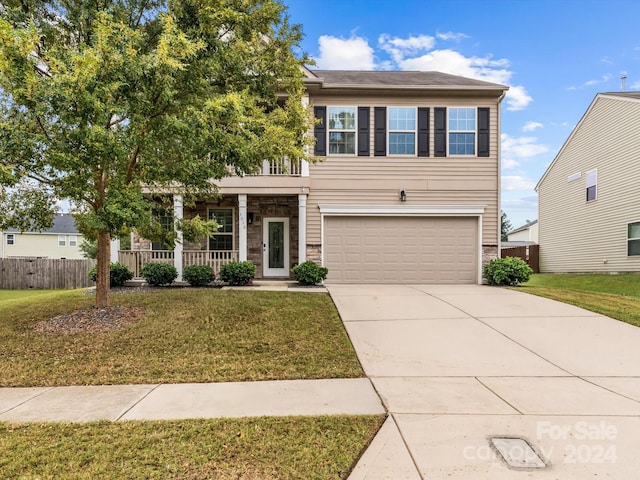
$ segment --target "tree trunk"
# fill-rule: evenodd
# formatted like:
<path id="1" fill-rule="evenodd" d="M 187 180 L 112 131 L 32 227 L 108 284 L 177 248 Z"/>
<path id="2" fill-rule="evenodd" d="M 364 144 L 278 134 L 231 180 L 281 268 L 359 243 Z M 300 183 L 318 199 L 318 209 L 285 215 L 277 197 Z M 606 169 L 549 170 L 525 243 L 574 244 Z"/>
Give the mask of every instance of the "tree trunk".
<path id="1" fill-rule="evenodd" d="M 107 232 L 98 232 L 97 237 L 97 269 L 96 292 L 96 309 L 102 309 L 110 307 L 110 234 Z"/>

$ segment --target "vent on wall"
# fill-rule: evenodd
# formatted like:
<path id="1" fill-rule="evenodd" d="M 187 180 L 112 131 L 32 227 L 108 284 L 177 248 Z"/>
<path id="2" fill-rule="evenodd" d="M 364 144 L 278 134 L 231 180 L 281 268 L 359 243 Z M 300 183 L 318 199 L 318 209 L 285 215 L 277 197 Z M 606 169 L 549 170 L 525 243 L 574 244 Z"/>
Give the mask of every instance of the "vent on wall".
<path id="1" fill-rule="evenodd" d="M 571 182 L 580 178 L 581 178 L 581 172 L 578 172 L 573 174 L 569 176 L 568 175 L 567 181 L 570 182 Z"/>

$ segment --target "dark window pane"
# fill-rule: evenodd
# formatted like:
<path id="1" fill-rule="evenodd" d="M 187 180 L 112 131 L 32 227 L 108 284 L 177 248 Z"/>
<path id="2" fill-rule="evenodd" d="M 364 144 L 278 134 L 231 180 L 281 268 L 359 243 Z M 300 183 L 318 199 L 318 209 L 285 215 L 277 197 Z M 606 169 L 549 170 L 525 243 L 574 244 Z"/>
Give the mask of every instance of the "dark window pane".
<path id="1" fill-rule="evenodd" d="M 233 250 L 233 235 L 215 235 L 210 238 L 209 243 L 209 250 L 223 250 L 228 251 Z"/>
<path id="2" fill-rule="evenodd" d="M 329 153 L 334 154 L 355 154 L 355 133 L 347 132 L 331 132 L 329 138 Z"/>
<path id="3" fill-rule="evenodd" d="M 389 133 L 389 154 L 408 155 L 413 155 L 415 152 L 414 144 L 415 146 L 415 134 L 411 133 Z"/>
<path id="4" fill-rule="evenodd" d="M 595 185 L 593 186 L 587 187 L 586 194 L 586 200 L 588 201 L 592 201 L 596 199 L 596 187 Z"/>
<path id="5" fill-rule="evenodd" d="M 469 133 L 453 133 L 449 135 L 449 155 L 471 155 L 475 154 L 475 134 Z"/>
<path id="6" fill-rule="evenodd" d="M 284 222 L 269 222 L 268 230 L 269 240 L 269 268 L 284 268 Z"/>
<path id="7" fill-rule="evenodd" d="M 631 256 L 635 256 L 640 255 L 640 240 L 631 240 L 629 241 L 628 242 L 628 255 Z"/>
<path id="8" fill-rule="evenodd" d="M 631 239 L 640 239 L 640 222 L 636 222 L 628 225 L 628 238 Z"/>

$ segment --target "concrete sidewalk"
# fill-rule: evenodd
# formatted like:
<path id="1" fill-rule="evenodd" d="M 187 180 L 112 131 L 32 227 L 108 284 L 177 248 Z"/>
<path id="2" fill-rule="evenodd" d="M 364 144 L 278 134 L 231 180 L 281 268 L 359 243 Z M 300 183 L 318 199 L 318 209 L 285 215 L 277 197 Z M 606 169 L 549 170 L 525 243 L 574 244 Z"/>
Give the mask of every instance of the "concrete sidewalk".
<path id="1" fill-rule="evenodd" d="M 350 476 L 350 480 L 412 479 L 447 480 L 555 479 L 640 478 L 640 328 L 568 305 L 508 289 L 473 285 L 463 286 L 334 285 L 328 287 L 364 368 L 391 415 Z M 503 449 L 514 465 L 509 467 L 489 438 L 496 436 L 510 438 Z M 522 468 L 537 455 L 543 468 Z M 511 439 L 525 439 L 531 446 L 531 452 Z"/>
<path id="2" fill-rule="evenodd" d="M 123 421 L 128 420 L 153 420 L 199 418 L 221 418 L 263 416 L 381 414 L 386 413 L 369 379 L 302 380 L 199 384 L 84 386 L 29 388 L 0 388 L 0 421 L 55 421 L 78 422 L 97 420 Z"/>

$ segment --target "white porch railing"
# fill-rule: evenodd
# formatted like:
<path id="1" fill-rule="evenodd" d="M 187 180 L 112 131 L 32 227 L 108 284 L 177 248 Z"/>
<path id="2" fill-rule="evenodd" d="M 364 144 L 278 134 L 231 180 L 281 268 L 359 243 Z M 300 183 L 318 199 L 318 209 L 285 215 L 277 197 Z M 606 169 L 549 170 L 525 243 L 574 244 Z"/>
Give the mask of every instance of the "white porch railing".
<path id="1" fill-rule="evenodd" d="M 141 271 L 145 264 L 152 262 L 156 262 L 174 264 L 174 252 L 170 250 L 132 251 L 121 251 L 118 252 L 118 261 L 126 266 L 131 270 L 136 278 L 141 277 Z M 196 265 L 210 265 L 213 269 L 215 274 L 218 275 L 222 265 L 233 261 L 238 261 L 238 251 L 219 251 L 191 250 L 189 251 L 183 251 L 183 266 Z"/>
<path id="2" fill-rule="evenodd" d="M 258 175 L 281 176 L 302 176 L 302 162 L 300 159 L 292 160 L 285 158 L 282 162 L 268 161 L 264 161 L 262 168 L 258 174 Z"/>

